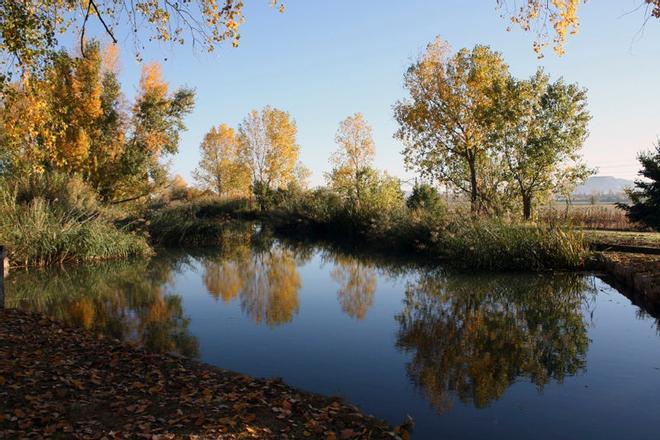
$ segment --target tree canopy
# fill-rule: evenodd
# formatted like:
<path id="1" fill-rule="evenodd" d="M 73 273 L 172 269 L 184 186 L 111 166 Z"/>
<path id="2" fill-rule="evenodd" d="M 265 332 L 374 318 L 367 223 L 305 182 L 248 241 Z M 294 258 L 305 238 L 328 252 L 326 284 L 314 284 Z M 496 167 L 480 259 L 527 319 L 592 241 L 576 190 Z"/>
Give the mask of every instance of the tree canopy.
<path id="1" fill-rule="evenodd" d="M 410 96 L 396 103 L 393 109 L 400 128 L 394 135 L 404 143 L 403 155 L 406 166 L 429 182 L 443 185 L 468 196 L 472 213 L 485 212 L 500 213 L 509 209 L 515 201 L 521 201 L 524 218 L 532 217 L 532 199 L 542 199 L 585 178 L 590 172 L 582 162 L 579 152 L 587 136 L 587 127 L 590 117 L 586 109 L 586 91 L 573 84 L 567 84 L 561 79 L 551 83 L 549 76 L 540 70 L 528 80 L 520 80 L 513 77 L 500 54 L 485 46 L 476 45 L 472 50 L 462 49 L 453 54 L 446 43 L 439 38 L 427 46 L 426 52 L 410 66 L 404 76 L 404 85 Z"/>
<path id="2" fill-rule="evenodd" d="M 74 57 L 65 51 L 57 52 L 52 66 L 48 67 L 41 78 L 25 77 L 8 85 L 12 93 L 5 94 L 0 102 L 0 125 L 2 132 L 0 139 L 0 172 L 17 176 L 53 171 L 80 175 L 97 190 L 104 200 L 113 201 L 147 194 L 154 185 L 163 182 L 166 172 L 159 160 L 178 151 L 180 132 L 185 129 L 183 119 L 192 110 L 194 103 L 194 91 L 184 88 L 171 92 L 162 77 L 159 64 L 146 64 L 143 68 L 137 96 L 132 106 L 127 107 L 119 84 L 115 49 L 103 50 L 98 42 L 91 42 L 86 45 L 87 56 L 82 58 Z"/>

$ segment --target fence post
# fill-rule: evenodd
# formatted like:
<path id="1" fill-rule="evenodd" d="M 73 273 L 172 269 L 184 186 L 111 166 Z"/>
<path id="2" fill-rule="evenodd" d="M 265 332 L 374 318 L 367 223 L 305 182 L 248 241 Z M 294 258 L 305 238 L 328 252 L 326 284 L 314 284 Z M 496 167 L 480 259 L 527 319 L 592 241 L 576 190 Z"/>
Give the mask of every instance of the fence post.
<path id="1" fill-rule="evenodd" d="M 6 256 L 7 256 L 6 249 L 0 245 L 0 310 L 4 309 L 5 303 L 4 280 L 5 275 L 5 271 L 7 263 Z"/>

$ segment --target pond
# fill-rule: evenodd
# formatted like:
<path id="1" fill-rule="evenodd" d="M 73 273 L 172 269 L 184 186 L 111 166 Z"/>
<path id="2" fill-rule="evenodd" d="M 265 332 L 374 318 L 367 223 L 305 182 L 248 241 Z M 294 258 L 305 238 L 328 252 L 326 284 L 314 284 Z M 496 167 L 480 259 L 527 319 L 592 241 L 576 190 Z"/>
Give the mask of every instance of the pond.
<path id="1" fill-rule="evenodd" d="M 596 276 L 581 274 L 469 274 L 351 254 L 324 247 L 282 242 L 254 230 L 225 233 L 216 249 L 185 252 L 164 251 L 150 261 L 127 261 L 12 274 L 6 283 L 6 306 L 44 312 L 70 323 L 132 341 L 157 352 L 176 352 L 225 368 L 256 376 L 280 377 L 293 386 L 315 392 L 342 396 L 365 411 L 399 425 L 408 413 L 415 421 L 414 439 L 525 438 L 614 438 L 657 439 L 660 419 L 660 336 L 658 320 L 631 303 L 628 299 Z"/>

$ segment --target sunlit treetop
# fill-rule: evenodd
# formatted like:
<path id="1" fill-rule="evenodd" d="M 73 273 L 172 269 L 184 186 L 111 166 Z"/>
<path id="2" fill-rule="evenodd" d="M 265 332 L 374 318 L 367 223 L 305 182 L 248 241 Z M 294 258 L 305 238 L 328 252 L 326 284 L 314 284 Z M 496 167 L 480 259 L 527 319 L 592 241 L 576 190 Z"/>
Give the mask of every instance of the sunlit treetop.
<path id="1" fill-rule="evenodd" d="M 191 45 L 196 48 L 211 52 L 219 45 L 229 40 L 234 47 L 239 44 L 240 37 L 239 28 L 245 20 L 243 14 L 244 0 L 14 0 L 0 2 L 0 75 L 7 76 L 14 71 L 27 72 L 37 70 L 48 60 L 48 55 L 58 47 L 58 38 L 68 32 L 75 32 L 80 40 L 80 51 L 84 53 L 85 32 L 92 21 L 97 21 L 114 43 L 124 39 L 125 35 L 117 35 L 120 23 L 128 28 L 132 35 L 127 40 L 132 40 L 136 56 L 140 61 L 145 42 L 156 41 Z M 265 0 L 282 13 L 284 6 L 280 0 Z"/>
<path id="2" fill-rule="evenodd" d="M 510 18 L 512 24 L 518 26 L 524 30 L 536 33 L 536 38 L 533 44 L 534 51 L 541 57 L 544 49 L 551 45 L 557 55 L 563 55 L 565 51 L 564 47 L 568 36 L 577 34 L 579 27 L 579 9 L 582 3 L 588 3 L 589 0 L 523 0 L 519 2 L 508 0 L 496 0 L 498 8 L 502 11 L 502 15 Z M 645 11 L 645 23 L 651 17 L 660 18 L 660 0 L 640 0 L 637 8 Z"/>

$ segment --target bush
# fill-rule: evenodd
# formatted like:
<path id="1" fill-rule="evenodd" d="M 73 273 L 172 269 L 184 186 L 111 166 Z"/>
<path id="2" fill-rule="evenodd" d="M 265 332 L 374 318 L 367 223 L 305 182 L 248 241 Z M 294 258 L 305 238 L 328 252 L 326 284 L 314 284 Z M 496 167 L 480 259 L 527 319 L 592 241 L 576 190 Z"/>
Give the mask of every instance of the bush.
<path id="1" fill-rule="evenodd" d="M 215 244 L 214 240 L 220 236 L 225 226 L 226 220 L 237 218 L 251 219 L 255 216 L 247 199 L 231 199 L 223 200 L 215 198 L 204 198 L 195 201 L 178 203 L 159 209 L 153 210 L 148 216 L 148 230 L 152 241 L 163 245 L 184 244 Z"/>
<path id="2" fill-rule="evenodd" d="M 144 239 L 128 232 L 117 229 L 110 220 L 105 217 L 95 196 L 93 191 L 78 179 L 69 179 L 56 175 L 35 177 L 14 183 L 0 182 L 0 242 L 8 247 L 11 264 L 22 266 L 43 265 L 56 263 L 85 261 L 150 255 L 151 249 Z"/>
<path id="3" fill-rule="evenodd" d="M 411 195 L 407 198 L 406 203 L 407 207 L 412 210 L 422 210 L 432 212 L 442 212 L 446 210 L 444 203 L 436 188 L 428 184 L 415 184 Z"/>

